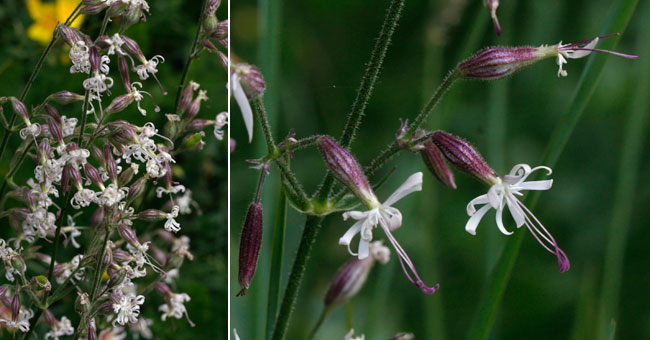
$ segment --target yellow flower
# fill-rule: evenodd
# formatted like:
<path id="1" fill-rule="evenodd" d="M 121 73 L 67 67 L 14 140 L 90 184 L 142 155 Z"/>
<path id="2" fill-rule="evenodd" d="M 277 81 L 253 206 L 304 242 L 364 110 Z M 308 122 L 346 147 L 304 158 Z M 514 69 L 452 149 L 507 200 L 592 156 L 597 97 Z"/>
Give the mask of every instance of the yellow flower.
<path id="1" fill-rule="evenodd" d="M 75 0 L 57 0 L 54 2 L 46 2 L 44 3 L 40 0 L 26 0 L 28 12 L 34 23 L 29 27 L 27 32 L 29 38 L 38 42 L 44 45 L 48 44 L 52 37 L 52 35 L 57 23 L 63 23 L 78 5 L 79 1 Z M 83 21 L 83 15 L 79 15 L 70 27 L 79 27 Z"/>

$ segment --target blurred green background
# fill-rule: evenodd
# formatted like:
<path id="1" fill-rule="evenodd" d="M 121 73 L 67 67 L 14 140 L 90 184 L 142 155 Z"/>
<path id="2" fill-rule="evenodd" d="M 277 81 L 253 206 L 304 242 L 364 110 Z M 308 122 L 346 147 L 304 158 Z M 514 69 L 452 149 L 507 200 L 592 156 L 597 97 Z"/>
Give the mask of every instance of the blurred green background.
<path id="1" fill-rule="evenodd" d="M 554 189 L 543 193 L 534 211 L 571 259 L 571 270 L 559 274 L 556 258 L 542 249 L 530 235 L 526 235 L 491 334 L 491 339 L 597 339 L 605 250 L 614 235 L 623 236 L 622 263 L 607 273 L 620 271 L 620 296 L 614 304 L 618 306 L 616 339 L 650 339 L 650 259 L 647 252 L 650 186 L 644 175 L 650 171 L 647 130 L 650 20 L 650 2 L 641 0 L 616 50 L 640 56 L 637 60 L 609 57 L 599 84 L 553 173 Z M 432 296 L 426 296 L 405 279 L 394 255 L 388 265 L 375 267 L 362 291 L 352 301 L 353 327 L 369 339 L 387 339 L 400 331 L 414 332 L 416 339 L 465 339 L 488 276 L 504 244 L 511 240 L 497 230 L 492 211 L 482 222 L 475 237 L 464 231 L 466 203 L 487 190 L 486 186 L 456 171 L 458 191 L 442 187 L 426 169 L 418 155 L 403 153 L 391 163 L 398 169 L 377 194 L 383 200 L 412 172 L 425 170 L 424 191 L 411 195 L 396 205 L 404 215 L 404 226 L 394 234 L 411 257 L 426 284 L 440 283 L 441 289 Z M 276 142 L 295 129 L 297 139 L 320 133 L 339 137 L 389 2 L 350 1 L 239 0 L 232 6 L 232 51 L 246 61 L 262 68 L 268 87 L 265 97 Z M 503 0 L 498 12 L 504 32 L 498 39 L 481 0 L 408 1 L 352 150 L 365 164 L 394 139 L 401 118 L 414 118 L 446 73 L 457 63 L 483 47 L 495 45 L 537 45 L 574 42 L 600 35 L 616 0 L 528 1 Z M 499 174 L 504 175 L 518 162 L 538 166 L 552 133 L 571 100 L 587 59 L 571 60 L 566 68 L 570 76 L 558 80 L 556 63 L 549 58 L 501 82 L 464 82 L 454 85 L 427 123 L 430 129 L 440 128 L 470 140 Z M 232 104 L 232 136 L 239 143 L 231 158 L 231 326 L 237 329 L 242 339 L 264 339 L 273 222 L 278 186 L 278 170 L 274 167 L 264 193 L 265 233 L 257 272 L 247 296 L 236 298 L 239 236 L 248 204 L 252 201 L 259 172 L 248 169 L 245 160 L 264 156 L 266 150 L 258 122 L 253 143 L 248 144 L 238 107 Z M 335 214 L 327 218 L 314 245 L 286 338 L 304 339 L 320 314 L 324 296 L 338 268 L 351 257 L 336 241 L 352 225 Z M 296 153 L 291 165 L 309 193 L 313 192 L 324 174 L 324 164 L 314 148 Z M 281 295 L 301 236 L 304 218 L 289 207 Z M 316 339 L 342 339 L 347 332 L 345 307 L 338 307 L 325 322 Z M 637 144 L 632 151 L 621 166 L 622 152 Z M 383 232 L 374 235 L 384 240 Z"/>
<path id="2" fill-rule="evenodd" d="M 227 168 L 228 142 L 216 140 L 210 128 L 206 129 L 205 146 L 202 151 L 185 153 L 176 158 L 175 179 L 192 191 L 192 198 L 199 203 L 202 214 L 185 215 L 179 218 L 182 228 L 180 234 L 190 236 L 190 250 L 195 257 L 194 261 L 185 261 L 178 280 L 171 287 L 174 292 L 186 292 L 192 300 L 186 304 L 190 317 L 197 327 L 191 328 L 185 319 L 161 321 L 157 307 L 165 302 L 156 294 L 149 294 L 143 309 L 143 315 L 156 321 L 152 327 L 156 339 L 227 339 Z M 195 33 L 201 5 L 200 1 L 149 1 L 151 15 L 147 15 L 147 22 L 134 25 L 125 34 L 138 42 L 145 56 L 162 55 L 166 61 L 159 65 L 158 77 L 169 94 L 164 97 L 152 77 L 144 82 L 144 90 L 150 92 L 162 110 L 156 114 L 149 98 L 143 99 L 143 107 L 149 112 L 145 118 L 133 107 L 115 115 L 113 119 L 123 119 L 139 125 L 152 120 L 160 130 L 166 121 L 164 114 L 172 111 L 177 85 Z M 29 39 L 26 33 L 33 21 L 26 10 L 24 0 L 3 0 L 0 5 L 0 96 L 19 96 L 44 46 Z M 68 48 L 58 42 L 51 53 L 25 101 L 26 106 L 38 105 L 49 94 L 63 89 L 83 94 L 83 76 L 69 73 L 70 62 L 66 61 Z M 210 100 L 203 103 L 198 118 L 213 119 L 220 112 L 227 110 L 227 74 L 220 64 L 217 54 L 204 53 L 192 65 L 188 78 L 201 84 L 201 89 L 206 89 Z M 100 28 L 103 15 L 85 17 L 82 30 L 95 38 Z M 114 82 L 113 95 L 121 95 L 124 91 L 114 59 L 111 64 L 111 72 Z M 55 105 L 62 115 L 77 116 L 82 104 Z M 69 310 L 77 296 L 72 296 L 52 311 L 57 317 L 65 313 L 71 318 Z M 16 176 L 16 183 L 22 183 L 33 174 L 29 160 L 23 166 L 23 171 Z M 166 200 L 157 200 L 151 191 L 151 196 L 144 208 L 159 208 Z M 0 165 L 0 175 L 4 176 L 8 170 L 9 157 L 5 156 Z M 224 20 L 227 15 L 227 2 L 217 11 L 217 17 Z M 1 222 L 3 239 L 8 232 L 7 222 L 5 218 Z M 59 259 L 70 258 L 74 251 L 66 248 Z M 18 146 L 19 138 L 17 134 L 11 138 L 10 149 Z M 148 227 L 146 223 L 135 223 L 136 232 Z M 115 25 L 109 25 L 108 33 L 113 34 L 119 27 Z M 82 225 L 88 216 L 79 217 L 78 225 Z M 11 113 L 10 105 L 5 105 L 5 113 Z M 130 80 L 137 81 L 137 75 L 133 72 Z"/>

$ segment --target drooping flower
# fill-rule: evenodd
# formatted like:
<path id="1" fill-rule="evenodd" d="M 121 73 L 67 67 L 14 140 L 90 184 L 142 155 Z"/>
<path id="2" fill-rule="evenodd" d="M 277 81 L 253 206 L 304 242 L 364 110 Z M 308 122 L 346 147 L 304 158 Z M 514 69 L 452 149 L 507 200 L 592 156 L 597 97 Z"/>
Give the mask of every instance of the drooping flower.
<path id="1" fill-rule="evenodd" d="M 233 62 L 231 75 L 229 85 L 242 114 L 249 138 L 249 142 L 252 142 L 253 132 L 253 114 L 249 100 L 252 100 L 262 96 L 265 90 L 265 84 L 264 79 L 260 71 L 256 66 L 244 63 L 239 63 Z"/>
<path id="2" fill-rule="evenodd" d="M 167 214 L 167 220 L 164 225 L 165 230 L 176 233 L 176 232 L 180 231 L 180 223 L 175 220 L 176 217 L 178 217 L 179 209 L 180 209 L 178 205 L 174 205 L 171 212 Z"/>
<path id="3" fill-rule="evenodd" d="M 407 278 L 424 292 L 431 295 L 439 288 L 438 284 L 432 287 L 426 286 L 419 276 L 410 258 L 391 233 L 402 226 L 402 213 L 392 205 L 410 193 L 422 190 L 422 173 L 418 172 L 412 175 L 382 204 L 375 195 L 356 159 L 344 148 L 328 136 L 319 138 L 319 147 L 324 156 L 326 164 L 338 180 L 349 188 L 367 207 L 368 211 L 348 211 L 343 214 L 344 220 L 351 218 L 358 221 L 339 239 L 339 244 L 347 246 L 350 253 L 362 260 L 370 255 L 370 243 L 373 238 L 373 229 L 380 226 L 393 246 Z M 356 254 L 350 247 L 352 240 L 358 233 L 360 237 L 359 246 Z"/>
<path id="4" fill-rule="evenodd" d="M 571 267 L 567 256 L 560 248 L 553 237 L 532 213 L 517 197 L 523 195 L 522 191 L 535 190 L 547 190 L 551 188 L 553 180 L 526 181 L 529 175 L 538 170 L 546 170 L 549 176 L 552 172 L 551 168 L 544 166 L 540 166 L 533 168 L 526 164 L 518 164 L 513 167 L 509 174 L 501 178 L 497 177 L 493 182 L 487 194 L 481 195 L 470 201 L 467 207 L 467 212 L 470 217 L 465 227 L 466 231 L 475 236 L 477 226 L 488 210 L 492 208 L 496 210 L 496 222 L 500 231 L 506 235 L 513 234 L 505 228 L 502 220 L 503 212 L 507 207 L 518 228 L 524 225 L 528 228 L 538 242 L 548 251 L 557 256 L 561 272 L 565 272 Z M 475 205 L 484 205 L 476 211 Z"/>
<path id="5" fill-rule="evenodd" d="M 497 17 L 496 12 L 499 6 L 499 0 L 484 0 L 484 2 L 490 13 L 497 35 L 500 35 L 502 31 Z"/>
<path id="6" fill-rule="evenodd" d="M 113 303 L 113 308 L 114 312 L 117 316 L 113 323 L 113 327 L 117 323 L 123 326 L 129 323 L 133 323 L 137 322 L 140 311 L 140 305 L 144 304 L 145 298 L 143 295 L 136 295 L 133 293 L 123 295 L 117 303 Z"/>

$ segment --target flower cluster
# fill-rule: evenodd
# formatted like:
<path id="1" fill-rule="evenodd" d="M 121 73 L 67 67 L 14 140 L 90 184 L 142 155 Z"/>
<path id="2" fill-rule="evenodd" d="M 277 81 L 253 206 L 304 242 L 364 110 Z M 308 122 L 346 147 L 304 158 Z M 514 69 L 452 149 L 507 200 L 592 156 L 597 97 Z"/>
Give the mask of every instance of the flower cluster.
<path id="1" fill-rule="evenodd" d="M 0 285 L 0 326 L 12 332 L 32 333 L 39 322 L 48 329 L 37 338 L 56 339 L 76 335 L 89 339 L 126 336 L 126 331 L 151 339 L 151 320 L 141 318 L 141 313 L 150 301 L 150 287 L 153 283 L 166 303 L 158 308 L 161 321 L 184 316 L 192 326 L 185 304 L 191 299 L 186 293 L 174 291 L 184 259 L 193 260 L 188 237 L 182 235 L 182 216 L 200 211 L 189 190 L 175 179 L 173 170 L 181 153 L 201 149 L 205 143 L 205 129 L 213 129 L 216 140 L 223 140 L 228 114 L 221 112 L 208 119 L 201 118 L 201 103 L 208 100 L 207 92 L 192 80 L 186 85 L 177 107 L 165 115 L 167 123 L 159 129 L 154 123 L 158 119 L 147 114 L 162 111 L 153 101 L 153 95 L 144 90 L 152 77 L 166 95 L 158 80 L 159 66 L 165 60 L 161 55 L 146 58 L 137 42 L 128 36 L 127 28 L 144 19 L 150 8 L 145 0 L 91 0 L 82 2 L 78 12 L 91 16 L 106 10 L 106 20 L 98 37 L 93 38 L 66 22 L 58 25 L 53 32 L 66 43 L 69 49 L 71 79 L 76 81 L 83 94 L 62 90 L 47 96 L 43 102 L 29 106 L 17 97 L 0 97 L 0 105 L 10 104 L 21 140 L 12 168 L 2 185 L 0 196 L 4 197 L 0 215 L 11 228 L 11 236 L 0 240 L 0 258 L 7 284 Z M 118 18 L 121 25 L 119 33 L 104 34 L 111 27 L 109 18 Z M 152 119 L 144 124 L 135 124 L 130 121 L 134 114 Z M 28 175 L 25 182 L 14 182 L 13 176 L 18 171 Z M 78 316 L 53 314 L 65 310 L 77 312 Z M 208 1 L 213 15 L 219 2 Z M 62 247 L 71 248 L 62 256 Z M 35 311 L 23 306 L 39 306 Z M 74 306 L 63 305 L 74 300 Z M 120 79 L 123 87 L 115 86 Z"/>

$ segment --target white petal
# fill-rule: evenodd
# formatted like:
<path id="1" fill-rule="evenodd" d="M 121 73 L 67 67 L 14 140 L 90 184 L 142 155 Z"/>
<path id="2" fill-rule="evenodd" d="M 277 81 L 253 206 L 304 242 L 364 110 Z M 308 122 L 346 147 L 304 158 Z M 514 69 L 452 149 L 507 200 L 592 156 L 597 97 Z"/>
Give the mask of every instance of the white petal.
<path id="1" fill-rule="evenodd" d="M 553 180 L 543 180 L 539 181 L 530 181 L 522 183 L 519 186 L 520 190 L 548 190 L 552 187 Z"/>
<path id="2" fill-rule="evenodd" d="M 488 200 L 487 195 L 480 195 L 469 202 L 466 208 L 467 213 L 469 216 L 473 216 L 476 211 L 475 207 L 473 206 L 478 205 L 487 204 Z"/>
<path id="3" fill-rule="evenodd" d="M 578 51 L 568 51 L 567 56 L 569 58 L 575 59 L 582 58 L 590 54 L 591 54 L 592 51 L 580 50 L 576 50 Z M 594 38 L 590 43 L 583 47 L 585 49 L 594 49 L 597 44 L 599 40 L 599 38 Z"/>
<path id="4" fill-rule="evenodd" d="M 489 203 L 493 208 L 497 209 L 501 204 L 502 198 L 498 191 L 497 193 L 496 184 L 489 189 L 489 190 L 487 194 L 487 198 Z"/>
<path id="5" fill-rule="evenodd" d="M 359 244 L 358 259 L 361 260 L 367 258 L 369 255 L 369 248 L 370 242 L 365 240 L 361 239 Z"/>
<path id="6" fill-rule="evenodd" d="M 380 208 L 381 217 L 392 232 L 402 226 L 402 216 L 401 212 L 397 209 L 392 207 L 385 208 Z"/>
<path id="7" fill-rule="evenodd" d="M 359 221 L 350 227 L 346 232 L 339 240 L 339 244 L 349 246 L 352 240 L 356 234 L 358 234 L 362 225 L 363 225 L 363 221 Z"/>
<path id="8" fill-rule="evenodd" d="M 349 218 L 356 219 L 354 220 L 359 220 L 367 218 L 368 214 L 368 212 L 356 211 L 348 211 L 344 213 L 343 214 L 343 219 L 346 220 Z"/>
<path id="9" fill-rule="evenodd" d="M 511 232 L 510 232 L 504 227 L 502 219 L 503 207 L 503 205 L 501 205 L 496 211 L 496 215 L 495 213 L 496 218 L 496 222 L 499 229 L 503 234 L 507 235 L 511 235 L 513 233 Z"/>
<path id="10" fill-rule="evenodd" d="M 481 208 L 474 214 L 471 217 L 466 224 L 465 228 L 467 232 L 473 235 L 477 234 L 476 233 L 476 229 L 479 223 L 482 218 L 487 212 L 491 207 L 490 205 L 486 204 Z"/>
<path id="11" fill-rule="evenodd" d="M 252 110 L 250 104 L 242 87 L 239 80 L 239 77 L 236 73 L 232 75 L 232 93 L 240 108 L 245 125 L 248 133 L 249 139 L 249 144 L 252 140 L 253 136 L 253 117 Z"/>
<path id="12" fill-rule="evenodd" d="M 506 196 L 506 201 L 511 215 L 515 221 L 516 223 L 517 228 L 518 228 L 525 224 L 525 217 L 524 212 L 518 204 L 518 200 L 513 196 Z"/>
<path id="13" fill-rule="evenodd" d="M 382 205 L 390 206 L 404 197 L 409 194 L 413 192 L 422 190 L 422 179 L 423 175 L 422 172 L 417 172 L 409 177 Z"/>

